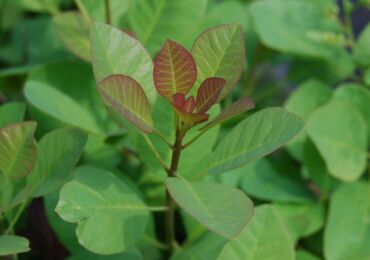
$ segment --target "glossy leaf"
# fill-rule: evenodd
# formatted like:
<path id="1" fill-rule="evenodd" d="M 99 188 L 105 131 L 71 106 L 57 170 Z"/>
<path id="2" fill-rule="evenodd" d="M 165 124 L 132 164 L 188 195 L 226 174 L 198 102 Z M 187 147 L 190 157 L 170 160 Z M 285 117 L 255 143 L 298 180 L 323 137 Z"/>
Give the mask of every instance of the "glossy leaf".
<path id="1" fill-rule="evenodd" d="M 207 167 L 209 173 L 222 173 L 237 168 L 254 161 L 266 155 L 284 145 L 299 133 L 303 129 L 304 123 L 299 117 L 281 108 L 267 108 L 256 113 L 248 117 L 237 125 L 234 129 L 227 134 L 216 148 L 214 152 L 207 159 Z"/>
<path id="2" fill-rule="evenodd" d="M 203 113 L 207 112 L 210 107 L 216 102 L 226 82 L 224 79 L 220 78 L 212 77 L 214 78 L 209 78 L 204 81 L 203 81 L 198 90 L 196 98 L 196 106 L 197 112 L 202 113 Z"/>
<path id="3" fill-rule="evenodd" d="M 184 47 L 173 41 L 167 39 L 155 60 L 153 74 L 155 87 L 160 95 L 170 100 L 171 100 L 173 95 L 177 93 L 187 94 L 195 82 L 197 75 L 196 65 L 192 56 Z"/>
<path id="4" fill-rule="evenodd" d="M 306 120 L 313 111 L 324 104 L 329 101 L 332 96 L 332 91 L 328 85 L 314 79 L 310 79 L 299 86 L 289 97 L 284 106 L 287 110 L 296 114 Z M 303 161 L 303 150 L 304 144 L 307 139 L 307 135 L 306 131 L 302 131 L 297 137 L 287 144 L 287 150 L 292 156 L 298 160 Z M 309 96 L 311 98 L 306 98 Z"/>
<path id="5" fill-rule="evenodd" d="M 161 47 L 164 41 L 169 38 L 189 47 L 195 38 L 207 7 L 207 0 L 189 0 L 185 1 L 181 0 L 158 0 L 154 1 L 150 0 L 139 0 L 134 2 L 133 0 L 129 14 L 129 21 L 131 26 L 139 39 L 148 49 L 151 54 L 155 56 Z"/>
<path id="6" fill-rule="evenodd" d="M 171 196 L 179 206 L 208 229 L 227 238 L 234 238 L 244 227 L 247 224 L 253 213 L 253 202 L 242 192 L 234 188 L 224 185 L 215 183 L 189 182 L 184 179 L 172 178 L 167 178 L 166 185 Z"/>
<path id="7" fill-rule="evenodd" d="M 81 130 L 70 128 L 61 129 L 55 130 L 45 135 L 38 144 L 38 156 L 36 164 L 33 170 L 27 178 L 27 183 L 32 187 L 32 191 L 34 197 L 42 196 L 56 190 L 64 184 L 71 176 L 72 171 L 80 156 L 87 141 L 87 135 Z"/>
<path id="8" fill-rule="evenodd" d="M 81 14 L 77 12 L 65 12 L 63 13 L 59 13 L 53 17 L 53 23 L 55 24 L 58 35 L 65 46 L 74 54 L 82 59 L 86 61 L 91 61 L 91 51 L 89 37 L 89 24 Z"/>
<path id="9" fill-rule="evenodd" d="M 252 109 L 256 106 L 255 105 L 253 101 L 250 97 L 243 97 L 226 108 L 210 122 L 207 124 L 202 128 L 199 130 L 207 129 L 212 127 L 215 125 L 220 124 L 225 121 L 233 117 Z"/>
<path id="10" fill-rule="evenodd" d="M 36 144 L 33 136 L 36 129 L 37 124 L 36 122 L 28 121 L 29 122 L 24 122 L 6 126 L 6 127 L 0 129 L 0 172 L 7 178 L 21 178 L 25 176 L 30 173 L 35 164 L 37 155 Z"/>
<path id="11" fill-rule="evenodd" d="M 14 124 L 22 121 L 23 120 L 26 108 L 24 103 L 14 102 L 9 102 L 11 103 L 6 103 L 0 106 L 0 128 L 10 124 Z"/>
<path id="12" fill-rule="evenodd" d="M 11 235 L 1 235 L 0 238 L 0 256 L 7 256 L 30 251 L 29 245 L 29 241 L 25 238 L 19 236 Z"/>
<path id="13" fill-rule="evenodd" d="M 151 104 L 156 100 L 157 96 L 153 80 L 153 63 L 151 58 L 139 41 L 118 29 L 102 23 L 95 22 L 91 29 L 92 64 L 93 64 L 95 78 L 98 82 L 113 74 L 120 74 L 128 76 L 136 80 L 143 88 Z"/>
<path id="14" fill-rule="evenodd" d="M 212 77 L 219 77 L 226 80 L 224 87 L 217 101 L 219 101 L 229 94 L 235 86 L 241 76 L 244 67 L 245 59 L 244 38 L 241 26 L 237 24 L 228 24 L 214 27 L 203 32 L 194 43 L 192 49 L 192 53 L 198 67 L 198 79 L 197 77 L 198 87 L 205 79 Z"/>
<path id="15" fill-rule="evenodd" d="M 265 205 L 256 208 L 254 215 L 251 221 L 236 238 L 225 245 L 220 255 L 217 259 L 220 260 L 227 260 L 231 259 L 240 260 L 278 260 L 282 259 L 287 260 L 295 260 L 294 245 L 281 217 L 275 209 L 271 206 Z"/>
<path id="16" fill-rule="evenodd" d="M 262 159 L 243 167 L 243 173 L 241 181 L 241 186 L 244 191 L 251 196 L 264 200 L 287 202 L 303 202 L 312 201 L 313 198 L 311 194 L 299 183 L 276 171 L 266 159 Z"/>
<path id="17" fill-rule="evenodd" d="M 367 126 L 365 121 L 358 110 L 349 103 L 336 101 L 334 100 L 318 109 L 309 117 L 307 124 L 307 132 L 323 157 L 327 167 L 331 175 L 343 181 L 353 181 L 359 178 L 365 169 L 366 165 L 367 131 Z"/>
<path id="18" fill-rule="evenodd" d="M 74 179 L 62 188 L 58 204 L 55 211 L 66 221 L 78 224 L 76 231 L 79 243 L 89 250 L 99 254 L 110 254 L 121 253 L 135 244 L 143 236 L 148 222 L 149 212 L 146 206 L 128 186 L 119 179 L 110 173 L 105 171 L 90 167 L 77 168 Z"/>
<path id="19" fill-rule="evenodd" d="M 151 133 L 153 123 L 151 115 L 151 109 L 147 98 L 143 89 L 139 84 L 139 83 L 129 76 L 119 75 L 112 75 L 100 82 L 98 88 L 104 102 L 108 109 L 114 110 L 129 121 L 135 126 L 146 133 Z"/>
<path id="20" fill-rule="evenodd" d="M 370 259 L 370 249 L 369 245 L 370 237 L 370 199 L 369 201 L 370 188 L 369 183 L 360 182 L 356 183 L 344 185 L 334 192 L 331 200 L 327 225 L 324 234 L 324 252 L 325 258 L 331 260 L 354 259 Z"/>

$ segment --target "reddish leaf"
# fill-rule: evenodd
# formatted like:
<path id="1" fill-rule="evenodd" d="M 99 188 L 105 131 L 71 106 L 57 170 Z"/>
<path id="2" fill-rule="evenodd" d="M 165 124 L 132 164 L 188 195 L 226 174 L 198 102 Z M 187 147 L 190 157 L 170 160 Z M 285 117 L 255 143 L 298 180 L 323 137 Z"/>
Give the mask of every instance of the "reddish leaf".
<path id="1" fill-rule="evenodd" d="M 226 82 L 224 79 L 215 77 L 214 77 L 204 80 L 198 90 L 196 104 L 197 112 L 202 113 L 206 112 L 217 100 Z"/>
<path id="2" fill-rule="evenodd" d="M 167 40 L 160 51 L 154 63 L 154 71 L 153 73 L 155 86 L 159 94 L 170 100 L 174 94 L 179 93 L 186 94 L 192 87 L 196 80 L 197 74 L 195 62 L 190 52 L 188 52 L 185 48 L 173 41 Z"/>
<path id="3" fill-rule="evenodd" d="M 177 93 L 172 96 L 173 104 L 175 106 L 181 109 L 184 107 L 185 101 L 185 95 L 182 93 Z"/>
<path id="4" fill-rule="evenodd" d="M 194 110 L 196 106 L 196 102 L 194 97 L 192 96 L 191 96 L 185 101 L 184 106 L 184 110 L 189 113 L 192 113 Z"/>
<path id="5" fill-rule="evenodd" d="M 215 118 L 213 120 L 199 130 L 203 130 L 215 126 L 213 125 L 219 124 L 231 118 L 249 110 L 254 109 L 255 105 L 253 101 L 250 97 L 244 97 L 239 100 L 235 102 L 228 107 L 223 111 Z"/>
<path id="6" fill-rule="evenodd" d="M 148 99 L 139 83 L 129 76 L 119 75 L 112 75 L 99 82 L 99 91 L 108 109 L 112 112 L 117 112 L 129 121 L 135 126 L 144 132 L 148 133 L 152 133 L 152 124 L 151 111 Z"/>
<path id="7" fill-rule="evenodd" d="M 183 122 L 187 124 L 198 123 L 200 123 L 208 120 L 209 115 L 208 114 L 190 113 L 183 110 L 175 107 L 175 109 L 178 115 Z"/>

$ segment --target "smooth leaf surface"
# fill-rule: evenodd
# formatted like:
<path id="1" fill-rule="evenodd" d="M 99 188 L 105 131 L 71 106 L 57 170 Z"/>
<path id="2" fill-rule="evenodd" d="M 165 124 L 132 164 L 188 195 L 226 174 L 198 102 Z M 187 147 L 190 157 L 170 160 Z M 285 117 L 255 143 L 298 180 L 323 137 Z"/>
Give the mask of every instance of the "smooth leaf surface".
<path id="1" fill-rule="evenodd" d="M 16 102 L 9 102 L 11 103 L 6 103 L 0 106 L 0 128 L 10 124 L 14 124 L 19 122 L 23 120 L 26 108 L 25 104 L 24 103 Z"/>
<path id="2" fill-rule="evenodd" d="M 153 124 L 151 114 L 151 109 L 147 98 L 143 89 L 139 84 L 139 83 L 129 76 L 119 75 L 112 75 L 100 82 L 98 87 L 105 104 L 109 109 L 113 109 L 128 120 L 135 126 L 146 133 L 151 133 Z"/>
<path id="3" fill-rule="evenodd" d="M 324 235 L 324 250 L 325 258 L 329 260 L 337 260 L 354 259 L 355 260 L 370 259 L 370 249 L 369 245 L 370 237 L 370 189 L 368 183 L 359 182 L 356 183 L 344 185 L 337 190 L 332 197 L 329 212 L 328 221 Z"/>
<path id="4" fill-rule="evenodd" d="M 253 203 L 244 193 L 236 189 L 225 185 L 214 183 L 189 182 L 184 179 L 172 178 L 167 178 L 166 184 L 169 192 L 177 204 L 195 219 L 212 231 L 227 238 L 234 238 L 244 227 L 247 224 L 253 213 Z"/>
<path id="5" fill-rule="evenodd" d="M 11 235 L 1 235 L 0 238 L 0 256 L 6 256 L 21 253 L 30 251 L 29 245 L 29 241 L 25 238 L 19 236 Z"/>
<path id="6" fill-rule="evenodd" d="M 110 173 L 96 168 L 88 167 L 83 167 L 76 170 L 74 179 L 62 188 L 58 204 L 56 208 L 57 214 L 66 221 L 78 224 L 76 231 L 79 243 L 89 250 L 99 254 L 110 254 L 121 253 L 135 244 L 143 236 L 148 222 L 149 214 L 148 208 L 128 186 L 122 181 Z"/>
<path id="7" fill-rule="evenodd" d="M 192 53 L 198 67 L 198 75 L 197 82 L 199 87 L 202 82 L 208 78 L 213 77 L 219 77 L 226 80 L 224 87 L 217 101 L 219 101 L 229 94 L 235 86 L 241 76 L 244 67 L 245 59 L 244 38 L 241 26 L 237 24 L 228 24 L 214 27 L 203 32 L 194 43 L 192 49 Z"/>
<path id="8" fill-rule="evenodd" d="M 197 77 L 197 71 L 195 62 L 191 54 L 181 45 L 171 40 L 166 40 L 155 60 L 153 72 L 154 83 L 158 93 L 169 100 L 172 100 L 172 96 L 177 93 L 187 94 L 192 87 Z"/>
<path id="9" fill-rule="evenodd" d="M 58 35 L 65 46 L 74 54 L 78 57 L 86 61 L 91 61 L 91 51 L 89 37 L 89 24 L 81 14 L 77 12 L 65 12 L 57 14 L 53 18 L 53 22 L 56 28 Z"/>
<path id="10" fill-rule="evenodd" d="M 102 131 L 98 125 L 94 117 L 78 103 L 74 100 L 65 94 L 48 84 L 41 82 L 33 80 L 27 81 L 25 86 L 24 93 L 28 101 L 35 107 L 46 114 L 51 116 L 61 121 L 66 124 L 82 128 L 94 133 L 101 133 Z"/>
<path id="11" fill-rule="evenodd" d="M 41 140 L 38 145 L 38 155 L 36 164 L 33 170 L 27 178 L 27 182 L 32 188 L 34 197 L 42 196 L 56 190 L 64 184 L 71 176 L 72 171 L 80 156 L 87 141 L 87 135 L 82 131 L 78 129 L 68 128 L 55 130 L 46 134 Z"/>
<path id="12" fill-rule="evenodd" d="M 157 96 L 153 80 L 153 63 L 151 58 L 139 41 L 118 29 L 102 23 L 95 22 L 92 27 L 90 32 L 92 53 L 92 61 L 95 77 L 98 82 L 113 74 L 120 74 L 132 77 L 134 79 L 142 86 L 151 104 L 156 100 Z"/>
<path id="13" fill-rule="evenodd" d="M 264 200 L 287 202 L 304 202 L 311 201 L 313 198 L 311 194 L 301 185 L 276 171 L 267 160 L 261 159 L 244 167 L 241 183 L 241 186 L 244 191 L 251 196 Z"/>
<path id="14" fill-rule="evenodd" d="M 138 38 L 148 49 L 151 55 L 156 55 L 165 40 L 169 38 L 174 40 L 188 47 L 191 45 L 195 37 L 207 6 L 207 0 L 189 0 L 185 1 L 181 0 L 158 0 L 154 1 L 150 0 L 139 0 L 133 2 L 129 15 L 129 22 Z"/>
<path id="15" fill-rule="evenodd" d="M 36 143 L 33 136 L 36 129 L 37 124 L 36 122 L 28 121 L 6 126 L 0 129 L 0 172 L 7 178 L 21 178 L 25 176 L 30 173 L 36 161 L 37 154 Z"/>
<path id="16" fill-rule="evenodd" d="M 367 126 L 365 121 L 358 110 L 349 103 L 336 101 L 332 101 L 316 110 L 309 118 L 307 124 L 307 132 L 323 157 L 331 175 L 343 181 L 349 182 L 358 179 L 363 172 L 366 166 L 367 130 Z"/>
<path id="17" fill-rule="evenodd" d="M 196 108 L 197 112 L 202 113 L 207 112 L 210 107 L 216 102 L 224 86 L 226 81 L 225 80 L 221 78 L 213 77 L 214 78 L 209 78 L 204 81 L 203 81 L 198 90 L 196 98 Z"/>
<path id="18" fill-rule="evenodd" d="M 220 255 L 217 259 L 220 260 L 230 260 L 228 259 L 243 260 L 291 260 L 295 260 L 295 255 L 293 243 L 281 217 L 275 209 L 271 206 L 265 205 L 256 208 L 255 213 L 251 221 L 236 238 L 225 245 Z"/>
<path id="19" fill-rule="evenodd" d="M 329 101 L 332 95 L 332 91 L 329 86 L 315 79 L 311 79 L 307 81 L 298 86 L 298 87 L 289 97 L 284 106 L 287 110 L 296 114 L 306 120 L 313 111 L 322 105 Z M 303 161 L 303 150 L 304 144 L 307 139 L 307 134 L 304 130 L 300 134 L 287 144 L 287 149 L 292 156 L 298 160 Z"/>
<path id="20" fill-rule="evenodd" d="M 370 25 L 367 25 L 363 30 L 360 35 L 354 47 L 353 52 L 353 57 L 357 64 L 364 67 L 370 66 L 370 49 L 369 45 L 370 37 Z"/>
<path id="21" fill-rule="evenodd" d="M 216 148 L 213 154 L 207 158 L 208 173 L 222 173 L 242 166 L 258 159 L 277 149 L 288 142 L 302 130 L 304 125 L 302 119 L 291 113 L 281 108 L 267 108 L 256 113 L 248 117 L 241 122 L 231 131 L 227 134 Z"/>

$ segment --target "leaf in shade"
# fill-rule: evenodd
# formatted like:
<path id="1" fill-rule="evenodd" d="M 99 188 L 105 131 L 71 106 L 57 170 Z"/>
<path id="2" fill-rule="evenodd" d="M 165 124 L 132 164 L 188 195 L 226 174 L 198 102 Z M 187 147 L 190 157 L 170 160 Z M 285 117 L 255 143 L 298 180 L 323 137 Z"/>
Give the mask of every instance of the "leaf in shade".
<path id="1" fill-rule="evenodd" d="M 194 218 L 209 229 L 227 238 L 234 238 L 244 228 L 252 216 L 253 212 L 253 203 L 242 191 L 228 186 L 216 183 L 192 182 L 188 182 L 185 180 L 171 177 L 167 179 L 166 185 L 171 196 L 179 206 Z"/>
<path id="2" fill-rule="evenodd" d="M 131 122 L 131 123 L 144 132 L 149 133 L 153 132 L 152 126 L 153 122 L 152 121 L 150 105 L 142 87 L 132 77 L 121 75 L 111 75 L 99 83 L 99 91 L 107 107 L 114 110 Z"/>
<path id="3" fill-rule="evenodd" d="M 26 109 L 26 105 L 24 103 L 16 102 L 10 102 L 4 104 L 0 106 L 0 128 L 10 124 L 14 124 L 23 120 Z"/>
<path id="4" fill-rule="evenodd" d="M 7 256 L 16 254 L 30 251 L 29 245 L 29 241 L 26 238 L 18 236 L 12 235 L 3 235 L 1 236 L 0 237 L 0 256 Z M 5 257 L 4 259 L 9 259 Z"/>
<path id="5" fill-rule="evenodd" d="M 167 40 L 164 44 L 157 57 L 155 60 L 153 74 L 155 86 L 159 94 L 170 100 L 175 93 L 181 93 L 186 94 L 192 87 L 196 80 L 197 75 L 196 64 L 191 54 L 185 48 L 173 41 Z"/>
<path id="6" fill-rule="evenodd" d="M 29 121 L 6 126 L 6 127 L 0 129 L 0 171 L 7 177 L 20 178 L 26 176 L 32 169 L 36 161 L 37 154 L 36 143 L 33 136 L 37 125 L 37 122 Z"/>
<path id="7" fill-rule="evenodd" d="M 209 78 L 203 81 L 197 92 L 196 103 L 197 112 L 202 113 L 207 112 L 210 107 L 216 102 L 226 82 L 225 80 L 221 78 L 213 77 L 214 78 Z"/>
<path id="8" fill-rule="evenodd" d="M 192 48 L 192 53 L 198 67 L 198 76 L 197 80 L 198 86 L 206 79 L 210 77 L 219 77 L 227 80 L 218 100 L 219 101 L 229 94 L 238 81 L 243 71 L 245 60 L 245 48 L 243 32 L 242 28 L 240 24 L 227 24 L 211 28 L 202 33 L 195 42 Z"/>
<path id="9" fill-rule="evenodd" d="M 204 130 L 212 127 L 240 114 L 252 109 L 256 106 L 255 105 L 253 101 L 250 97 L 243 97 L 237 101 L 232 104 L 220 113 L 219 115 L 206 125 L 199 130 Z"/>

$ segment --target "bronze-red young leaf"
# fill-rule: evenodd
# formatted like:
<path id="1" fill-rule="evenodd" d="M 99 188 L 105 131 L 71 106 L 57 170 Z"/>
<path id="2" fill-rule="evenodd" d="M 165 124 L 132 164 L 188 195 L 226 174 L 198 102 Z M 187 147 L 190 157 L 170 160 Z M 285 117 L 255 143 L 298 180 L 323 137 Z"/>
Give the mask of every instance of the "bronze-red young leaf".
<path id="1" fill-rule="evenodd" d="M 170 40 L 166 40 L 155 60 L 153 74 L 155 86 L 159 94 L 167 99 L 171 100 L 173 95 L 177 93 L 187 94 L 196 81 L 197 75 L 197 70 L 195 62 L 190 52 L 176 42 Z"/>
<path id="2" fill-rule="evenodd" d="M 151 109 L 149 103 L 144 91 L 137 81 L 128 76 L 116 74 L 107 77 L 99 83 L 99 91 L 108 110 L 113 110 L 125 118 L 135 126 L 146 133 L 150 133 L 154 130 L 152 128 L 153 122 L 152 124 Z"/>
<path id="3" fill-rule="evenodd" d="M 184 106 L 184 110 L 187 112 L 192 113 L 194 110 L 196 106 L 196 102 L 194 97 L 192 96 L 191 96 L 185 101 Z"/>
<path id="4" fill-rule="evenodd" d="M 208 78 L 202 82 L 202 83 L 198 90 L 196 100 L 196 106 L 197 112 L 202 113 L 208 111 L 211 106 L 216 102 L 226 82 L 224 79 L 216 77 L 211 77 L 213 78 Z"/>

